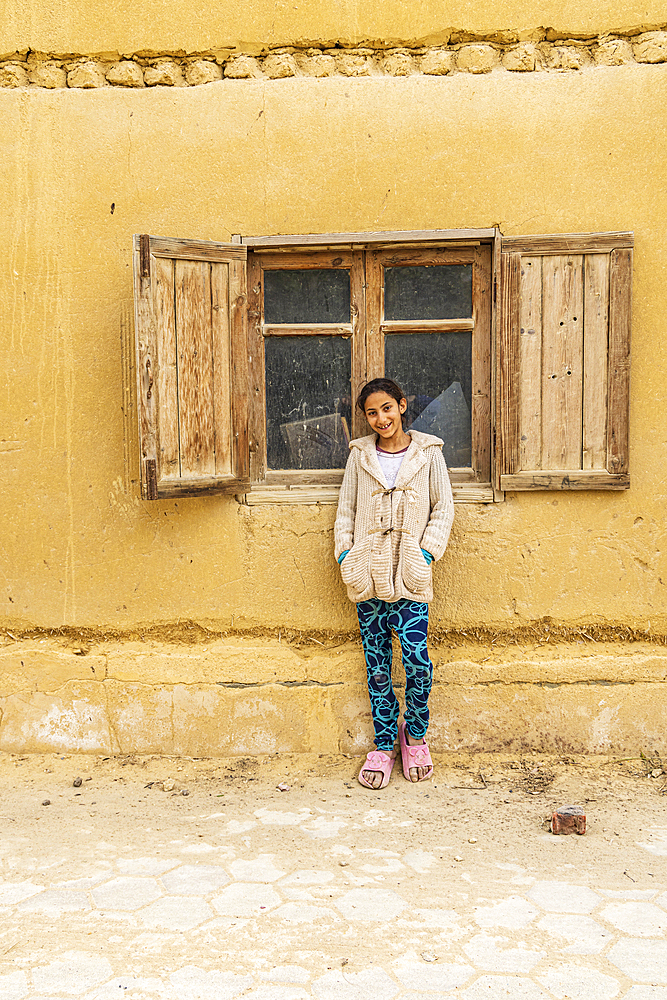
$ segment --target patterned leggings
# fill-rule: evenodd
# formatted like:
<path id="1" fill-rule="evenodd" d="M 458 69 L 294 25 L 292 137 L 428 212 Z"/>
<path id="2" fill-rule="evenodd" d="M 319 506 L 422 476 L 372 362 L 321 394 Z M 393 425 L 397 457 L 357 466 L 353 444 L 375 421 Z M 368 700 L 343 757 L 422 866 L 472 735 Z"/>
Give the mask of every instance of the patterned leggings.
<path id="1" fill-rule="evenodd" d="M 405 708 L 404 718 L 410 735 L 417 739 L 424 738 L 429 722 L 428 699 L 432 684 L 433 668 L 427 648 L 428 604 L 403 599 L 392 603 L 376 598 L 356 604 L 366 663 L 369 694 L 374 725 L 376 748 L 384 752 L 392 752 L 396 738 L 399 706 L 391 681 L 392 651 L 391 629 L 395 631 L 400 641 L 406 677 Z"/>

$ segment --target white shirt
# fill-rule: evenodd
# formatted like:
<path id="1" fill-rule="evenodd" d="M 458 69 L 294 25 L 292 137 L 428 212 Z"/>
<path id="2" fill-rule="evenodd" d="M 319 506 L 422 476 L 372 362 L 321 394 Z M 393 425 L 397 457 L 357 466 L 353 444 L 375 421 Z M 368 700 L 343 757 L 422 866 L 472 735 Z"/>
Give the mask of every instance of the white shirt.
<path id="1" fill-rule="evenodd" d="M 389 488 L 393 488 L 401 465 L 407 451 L 407 447 L 400 452 L 392 453 L 384 451 L 377 447 L 376 450 L 380 466 L 385 476 Z"/>

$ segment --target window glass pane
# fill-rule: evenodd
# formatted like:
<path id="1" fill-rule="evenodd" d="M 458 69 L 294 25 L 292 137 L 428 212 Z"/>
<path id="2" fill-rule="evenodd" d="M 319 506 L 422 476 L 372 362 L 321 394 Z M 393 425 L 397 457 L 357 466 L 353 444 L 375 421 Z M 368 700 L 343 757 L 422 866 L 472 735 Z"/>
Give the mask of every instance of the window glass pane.
<path id="1" fill-rule="evenodd" d="M 392 334 L 385 337 L 385 374 L 396 381 L 402 388 L 408 401 L 406 416 L 406 427 L 436 435 L 444 440 L 443 454 L 448 465 L 452 467 L 471 467 L 471 356 L 472 336 L 470 332 L 452 333 Z"/>
<path id="2" fill-rule="evenodd" d="M 387 267 L 384 272 L 385 303 L 384 314 L 386 320 L 433 320 L 472 317 L 472 265 L 443 265 L 421 266 Z"/>
<path id="3" fill-rule="evenodd" d="M 348 270 L 332 269 L 299 269 L 295 270 L 264 270 L 264 322 L 268 324 L 339 323 L 351 323 L 350 294 L 350 275 Z"/>
<path id="4" fill-rule="evenodd" d="M 343 468 L 347 462 L 351 408 L 351 341 L 347 338 L 332 336 L 266 337 L 265 352 L 267 423 L 267 464 L 270 469 L 326 469 Z"/>

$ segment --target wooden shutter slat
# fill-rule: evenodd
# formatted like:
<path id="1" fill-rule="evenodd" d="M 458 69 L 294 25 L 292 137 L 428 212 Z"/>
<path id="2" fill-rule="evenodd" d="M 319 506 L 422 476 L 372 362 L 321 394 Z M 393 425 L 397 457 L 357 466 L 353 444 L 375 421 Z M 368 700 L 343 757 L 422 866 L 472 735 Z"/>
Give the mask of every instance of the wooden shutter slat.
<path id="1" fill-rule="evenodd" d="M 520 468 L 541 468 L 542 428 L 542 257 L 527 257 L 522 259 L 521 266 L 522 289 L 520 299 L 520 348 L 519 364 L 522 380 L 522 389 L 519 400 L 520 454 Z"/>
<path id="2" fill-rule="evenodd" d="M 584 469 L 606 469 L 607 397 L 608 331 L 609 307 L 609 256 L 605 254 L 586 255 L 584 273 L 584 371 L 583 394 L 583 442 L 582 465 Z"/>
<path id="3" fill-rule="evenodd" d="M 543 338 L 542 423 L 542 469 L 578 469 L 581 463 L 581 431 L 583 320 L 582 256 L 556 256 L 545 258 L 543 265 L 543 303 L 542 322 Z"/>
<path id="4" fill-rule="evenodd" d="M 506 475 L 519 469 L 519 392 L 521 257 L 518 253 L 502 254 L 501 281 L 502 285 L 501 298 L 503 305 L 500 334 L 500 365 L 501 375 L 500 406 L 502 435 L 501 472 Z"/>
<path id="5" fill-rule="evenodd" d="M 211 328 L 210 271 L 208 262 L 176 260 L 175 267 L 177 351 L 178 355 L 178 390 L 181 463 L 181 475 L 186 478 L 196 475 L 213 475 L 215 471 Z"/>
<path id="6" fill-rule="evenodd" d="M 214 433 L 215 455 L 215 475 L 231 474 L 232 460 L 231 404 L 230 340 L 229 281 L 229 263 L 211 265 L 211 314 L 213 365 L 213 409 L 215 422 Z"/>
<path id="7" fill-rule="evenodd" d="M 158 426 L 160 430 L 160 478 L 177 478 L 181 475 L 179 449 L 176 333 L 174 307 L 174 265 L 172 260 L 152 257 L 151 263 L 158 358 L 157 385 Z"/>
<path id="8" fill-rule="evenodd" d="M 631 299 L 632 295 L 632 249 L 617 249 L 611 253 L 610 272 L 609 364 L 607 446 L 607 464 L 610 471 L 618 474 L 627 472 L 629 462 L 628 453 L 628 427 L 630 356 Z"/>
<path id="9" fill-rule="evenodd" d="M 234 259 L 229 263 L 229 297 L 232 382 L 231 386 L 232 404 L 232 429 L 233 433 L 232 452 L 237 477 L 247 480 L 249 473 L 248 392 L 248 373 L 246 264 L 245 260 Z"/>
<path id="10" fill-rule="evenodd" d="M 473 349 L 472 358 L 472 397 L 471 401 L 472 457 L 478 481 L 490 481 L 490 454 L 491 444 L 489 431 L 491 420 L 491 400 L 489 380 L 491 347 L 490 336 L 486 335 L 472 338 Z M 476 312 L 474 318 L 475 327 L 482 331 L 490 331 L 491 321 L 491 255 L 487 247 L 475 251 L 473 282 L 474 293 L 473 299 Z"/>

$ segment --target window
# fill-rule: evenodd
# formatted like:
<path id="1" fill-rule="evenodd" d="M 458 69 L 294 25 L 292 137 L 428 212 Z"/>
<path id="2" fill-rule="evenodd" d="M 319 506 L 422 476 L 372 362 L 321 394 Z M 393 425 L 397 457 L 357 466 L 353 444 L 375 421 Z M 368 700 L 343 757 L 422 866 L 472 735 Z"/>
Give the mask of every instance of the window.
<path id="1" fill-rule="evenodd" d="M 399 381 L 408 396 L 407 426 L 441 436 L 457 501 L 499 500 L 507 489 L 619 489 L 628 487 L 627 431 L 632 234 L 608 234 L 507 238 L 492 230 L 254 238 L 230 245 L 135 236 L 135 287 L 142 492 L 146 498 L 193 495 L 214 490 L 246 494 L 251 502 L 333 500 L 341 480 L 350 438 L 368 432 L 362 416 L 353 408 L 358 388 L 369 378 L 385 375 Z"/>

